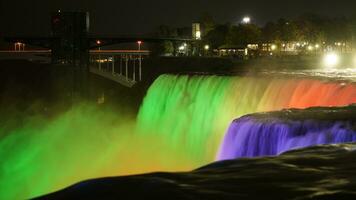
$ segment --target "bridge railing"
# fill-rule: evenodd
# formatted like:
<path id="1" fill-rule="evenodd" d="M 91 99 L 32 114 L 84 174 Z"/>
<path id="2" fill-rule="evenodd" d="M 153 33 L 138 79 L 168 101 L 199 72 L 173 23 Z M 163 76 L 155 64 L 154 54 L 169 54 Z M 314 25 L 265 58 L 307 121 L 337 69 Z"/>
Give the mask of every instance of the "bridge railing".
<path id="1" fill-rule="evenodd" d="M 138 82 L 142 80 L 142 63 L 144 59 L 149 55 L 150 51 L 124 50 L 90 50 L 90 71 L 105 78 L 115 81 L 127 87 L 131 87 Z"/>

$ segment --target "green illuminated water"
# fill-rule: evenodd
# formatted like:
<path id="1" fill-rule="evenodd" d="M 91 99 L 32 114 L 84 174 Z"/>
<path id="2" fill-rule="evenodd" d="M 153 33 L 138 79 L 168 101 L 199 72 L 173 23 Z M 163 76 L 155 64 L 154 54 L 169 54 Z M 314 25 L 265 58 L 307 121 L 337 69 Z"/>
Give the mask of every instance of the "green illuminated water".
<path id="1" fill-rule="evenodd" d="M 139 129 L 142 134 L 150 134 L 156 137 L 164 137 L 169 143 L 182 151 L 189 152 L 188 155 L 202 163 L 210 162 L 214 157 L 222 136 L 231 120 L 235 117 L 256 109 L 265 89 L 267 84 L 257 84 L 245 78 L 214 76 L 197 76 L 193 77 L 185 76 L 175 76 L 165 75 L 158 78 L 150 89 L 138 116 L 138 121 Z M 235 107 L 231 107 L 232 101 L 236 104 L 243 105 L 239 110 L 232 111 Z M 234 87 L 236 93 L 231 93 L 231 87 Z"/>

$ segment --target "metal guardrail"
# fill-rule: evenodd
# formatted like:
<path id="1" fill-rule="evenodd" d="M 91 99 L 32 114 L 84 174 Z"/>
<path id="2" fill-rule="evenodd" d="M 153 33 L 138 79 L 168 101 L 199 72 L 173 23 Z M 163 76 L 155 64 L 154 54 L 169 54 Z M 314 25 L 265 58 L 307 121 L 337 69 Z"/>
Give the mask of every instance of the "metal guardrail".
<path id="1" fill-rule="evenodd" d="M 136 83 L 136 81 L 129 79 L 126 77 L 122 75 L 115 73 L 107 72 L 99 69 L 95 67 L 90 67 L 89 69 L 91 73 L 98 75 L 105 78 L 116 82 L 127 87 L 133 87 Z"/>

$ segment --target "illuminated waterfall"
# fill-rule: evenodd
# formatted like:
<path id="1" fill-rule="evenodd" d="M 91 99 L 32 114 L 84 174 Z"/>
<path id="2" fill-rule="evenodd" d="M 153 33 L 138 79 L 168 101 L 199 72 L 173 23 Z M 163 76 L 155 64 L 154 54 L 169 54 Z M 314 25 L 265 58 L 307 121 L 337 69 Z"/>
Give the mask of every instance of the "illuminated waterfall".
<path id="1" fill-rule="evenodd" d="M 234 119 L 250 113 L 279 110 L 286 108 L 304 108 L 316 106 L 335 106 L 348 105 L 356 102 L 356 83 L 300 78 L 291 78 L 235 77 L 213 76 L 185 76 L 163 75 L 156 80 L 149 90 L 140 111 L 138 118 L 138 130 L 143 134 L 158 138 L 163 138 L 166 142 L 180 151 L 184 152 L 195 161 L 202 164 L 210 162 L 215 158 L 220 143 L 230 123 Z"/>
<path id="2" fill-rule="evenodd" d="M 285 108 L 304 108 L 312 106 L 329 106 L 346 105 L 356 102 L 356 83 L 294 78 L 231 77 L 221 76 L 183 76 L 163 75 L 156 80 L 149 90 L 136 120 L 130 117 L 130 113 L 116 111 L 110 108 L 104 108 L 91 105 L 76 105 L 70 110 L 60 114 L 54 118 L 49 119 L 39 116 L 28 117 L 23 125 L 9 132 L 6 127 L 6 122 L 0 123 L 0 199 L 26 199 L 57 190 L 79 181 L 92 178 L 142 173 L 157 171 L 184 171 L 193 169 L 214 161 L 220 144 L 228 127 L 232 120 L 247 114 L 263 111 L 279 110 Z M 14 118 L 9 120 L 18 120 Z"/>
<path id="3" fill-rule="evenodd" d="M 356 107 L 349 107 L 348 110 L 342 110 L 345 108 L 336 108 L 327 110 L 323 108 L 316 108 L 305 110 L 289 110 L 273 113 L 257 114 L 243 117 L 232 122 L 226 134 L 219 153 L 218 160 L 224 160 L 248 157 L 275 156 L 290 150 L 300 148 L 324 144 L 336 144 L 356 141 L 356 120 L 351 117 L 356 111 Z M 275 116 L 277 114 L 282 116 Z"/>

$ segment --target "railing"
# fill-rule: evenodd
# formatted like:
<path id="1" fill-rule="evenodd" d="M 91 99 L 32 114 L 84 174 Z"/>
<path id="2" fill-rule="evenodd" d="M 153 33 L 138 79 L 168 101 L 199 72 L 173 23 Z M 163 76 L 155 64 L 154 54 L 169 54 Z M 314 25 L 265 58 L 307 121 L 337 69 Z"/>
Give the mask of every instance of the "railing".
<path id="1" fill-rule="evenodd" d="M 90 72 L 119 83 L 127 87 L 131 87 L 138 82 L 142 80 L 142 60 L 149 55 L 150 51 L 124 50 L 90 50 Z"/>

